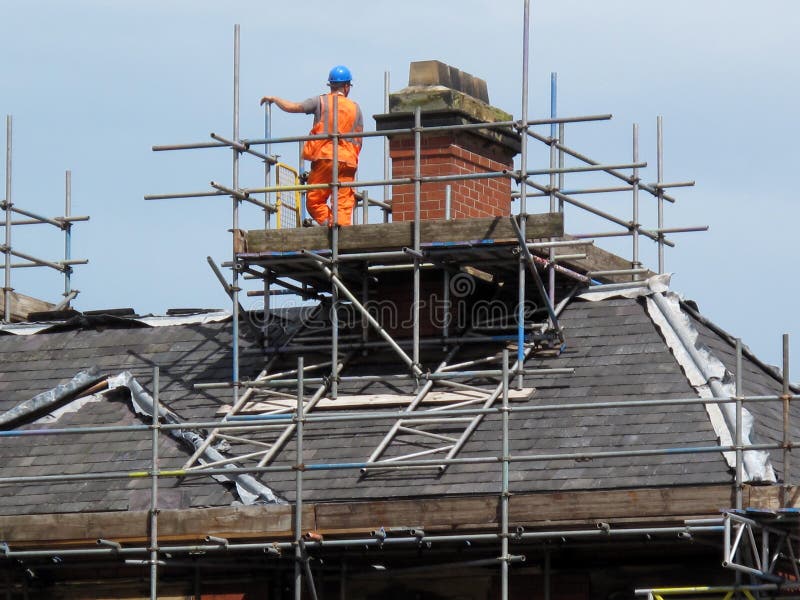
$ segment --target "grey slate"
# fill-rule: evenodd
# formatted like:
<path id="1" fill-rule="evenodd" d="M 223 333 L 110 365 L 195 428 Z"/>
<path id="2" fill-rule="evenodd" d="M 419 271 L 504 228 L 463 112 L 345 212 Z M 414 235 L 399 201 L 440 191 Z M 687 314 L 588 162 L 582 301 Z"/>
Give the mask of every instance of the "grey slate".
<path id="1" fill-rule="evenodd" d="M 161 402 L 185 420 L 215 420 L 220 407 L 231 402 L 231 391 L 196 391 L 193 384 L 231 379 L 230 322 L 131 329 L 79 329 L 26 336 L 0 336 L 0 411 L 6 410 L 70 378 L 77 371 L 96 363 L 108 376 L 127 369 L 150 392 L 153 364 L 161 366 Z M 578 402 L 591 403 L 697 397 L 640 302 L 626 299 L 613 299 L 594 303 L 574 301 L 561 316 L 568 344 L 561 356 L 528 360 L 527 368 L 575 368 L 574 375 L 529 377 L 524 384 L 537 389 L 527 404 L 538 406 Z M 702 404 L 689 406 L 619 407 L 572 412 L 556 411 L 512 414 L 510 437 L 512 455 L 561 454 L 591 451 L 717 445 L 717 440 Z M 543 461 L 511 463 L 511 490 L 515 493 L 732 483 L 732 474 L 722 456 L 716 452 L 576 461 L 554 457 Z M 150 469 L 149 431 L 139 433 L 40 437 L 0 438 L 0 477 L 80 472 L 133 471 Z M 453 465 L 442 474 L 429 471 L 378 471 L 362 477 L 357 469 L 305 472 L 304 499 L 312 502 L 498 493 L 501 473 L 496 463 Z M 28 483 L 4 487 L 0 499 L 0 514 L 119 510 L 138 508 L 149 499 L 147 478 L 63 483 Z M 307 423 L 304 441 L 306 463 L 363 462 L 392 425 L 388 420 L 328 424 Z M 163 503 L 171 507 L 231 505 L 237 498 L 229 487 L 206 477 L 161 480 Z M 113 394 L 65 415 L 53 424 L 27 424 L 33 428 L 145 423 L 133 414 L 126 394 Z M 458 457 L 497 456 L 501 446 L 500 418 L 488 415 L 465 445 Z M 393 353 L 381 351 L 358 357 L 343 375 L 378 374 L 404 370 Z M 413 393 L 413 384 L 405 382 L 341 383 L 340 393 Z M 768 440 L 777 440 L 782 432 L 777 408 L 758 405 L 751 410 L 758 418 L 758 436 Z M 164 434 L 160 439 L 161 466 L 165 469 L 181 468 L 190 452 Z M 241 371 L 243 378 L 255 377 L 264 364 L 255 340 L 242 339 Z M 758 366 L 745 361 L 748 392 L 775 393 L 780 386 Z M 294 495 L 294 471 L 261 474 L 261 481 L 290 501 Z M 702 339 L 727 364 L 731 363 L 731 348 L 721 337 L 698 323 Z M 287 466 L 295 462 L 295 441 L 290 441 L 274 464 Z M 425 350 L 422 361 L 433 369 L 439 360 L 438 351 Z M 463 355 L 486 356 L 487 348 L 470 348 Z M 294 357 L 286 357 L 276 370 L 293 366 Z M 408 448 L 428 447 L 422 441 L 410 439 Z M 287 310 L 288 329 L 299 323 Z M 779 453 L 772 452 L 773 462 L 780 468 Z"/>

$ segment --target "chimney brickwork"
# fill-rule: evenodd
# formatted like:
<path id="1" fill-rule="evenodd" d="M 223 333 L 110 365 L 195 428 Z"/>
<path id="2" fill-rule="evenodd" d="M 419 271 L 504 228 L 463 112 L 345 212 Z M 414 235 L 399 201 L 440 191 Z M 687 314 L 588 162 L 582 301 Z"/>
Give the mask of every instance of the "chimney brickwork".
<path id="1" fill-rule="evenodd" d="M 511 115 L 488 104 L 488 90 L 484 81 L 438 61 L 423 61 L 410 64 L 409 87 L 390 95 L 390 113 L 375 116 L 379 130 L 413 127 L 415 109 L 420 106 L 423 126 L 454 125 L 471 123 L 512 121 Z M 510 129 L 480 129 L 424 133 L 421 142 L 420 165 L 421 176 L 454 175 L 495 172 L 513 169 L 513 157 L 520 151 L 520 137 Z M 451 186 L 451 218 L 474 218 L 510 215 L 511 181 L 505 177 L 428 183 L 421 185 L 420 214 L 422 219 L 445 219 L 445 192 L 447 184 Z M 414 175 L 414 138 L 410 134 L 389 136 L 393 178 L 408 178 Z M 394 221 L 414 220 L 414 184 L 401 184 L 393 186 L 392 211 Z"/>

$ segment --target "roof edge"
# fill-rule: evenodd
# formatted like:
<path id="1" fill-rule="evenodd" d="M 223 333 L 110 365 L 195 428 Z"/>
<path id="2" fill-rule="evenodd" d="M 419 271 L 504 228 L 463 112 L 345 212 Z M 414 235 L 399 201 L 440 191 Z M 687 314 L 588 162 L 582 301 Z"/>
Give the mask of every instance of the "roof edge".
<path id="1" fill-rule="evenodd" d="M 693 302 L 681 299 L 680 304 L 681 308 L 688 313 L 692 317 L 710 329 L 719 336 L 733 348 L 736 346 L 736 338 L 731 334 L 715 323 L 703 315 L 693 306 Z M 742 354 L 758 367 L 766 374 L 782 384 L 783 380 L 782 374 L 779 368 L 764 362 L 753 353 L 746 344 L 742 344 Z M 795 384 L 789 383 L 790 390 L 794 393 L 800 393 L 800 384 Z"/>

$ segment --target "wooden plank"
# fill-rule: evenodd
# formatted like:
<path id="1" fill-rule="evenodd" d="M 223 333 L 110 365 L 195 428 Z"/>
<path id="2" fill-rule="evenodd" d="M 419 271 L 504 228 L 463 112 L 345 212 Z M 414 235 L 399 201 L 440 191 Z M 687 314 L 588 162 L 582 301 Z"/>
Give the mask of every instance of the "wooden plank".
<path id="1" fill-rule="evenodd" d="M 692 487 L 543 493 L 514 495 L 510 502 L 510 518 L 513 525 L 522 525 L 542 528 L 557 523 L 564 526 L 577 525 L 618 519 L 627 523 L 651 521 L 679 521 L 686 517 L 719 516 L 720 510 L 731 505 L 731 486 Z M 472 498 L 455 498 L 319 504 L 316 508 L 318 529 L 325 533 L 363 532 L 378 528 L 422 527 L 434 531 L 497 528 L 499 504 L 497 496 Z"/>
<path id="2" fill-rule="evenodd" d="M 510 502 L 511 525 L 542 529 L 555 526 L 587 526 L 600 521 L 621 524 L 680 522 L 687 517 L 719 517 L 720 511 L 733 506 L 732 487 L 727 485 L 521 494 L 513 495 Z M 304 531 L 313 529 L 325 535 L 366 534 L 377 528 L 398 529 L 419 527 L 429 531 L 495 531 L 499 522 L 499 495 L 475 497 L 457 497 L 304 504 Z M 0 517 L 0 538 L 14 547 L 24 547 L 92 543 L 99 538 L 131 543 L 147 542 L 149 516 L 147 511 L 128 512 L 8 516 Z M 165 542 L 200 541 L 208 534 L 232 540 L 265 539 L 285 539 L 291 537 L 293 507 L 289 505 L 237 506 L 202 509 L 163 510 L 159 515 L 159 539 Z M 747 497 L 768 505 L 779 489 L 750 488 Z"/>
<path id="3" fill-rule="evenodd" d="M 694 515 L 718 516 L 721 510 L 732 505 L 731 486 L 686 487 L 560 492 L 514 496 L 510 504 L 510 516 L 516 524 L 541 524 L 545 522 L 606 521 L 610 519 L 625 518 L 645 519 Z"/>
<path id="4" fill-rule="evenodd" d="M 11 321 L 16 322 L 27 321 L 29 313 L 50 311 L 55 308 L 55 304 L 17 293 L 12 291 L 10 294 L 11 298 Z M 5 294 L 0 291 L 0 314 L 5 315 Z"/>
<path id="5" fill-rule="evenodd" d="M 87 541 L 92 542 L 99 538 L 130 542 L 148 540 L 149 513 L 145 511 L 55 514 L 42 515 L 0 516 L 0 538 L 10 544 L 54 543 L 65 544 Z M 260 505 L 197 509 L 162 510 L 159 514 L 159 539 L 164 540 L 202 540 L 207 534 L 230 539 L 241 539 L 271 537 L 281 538 L 291 536 L 293 528 L 293 507 L 289 505 Z M 304 529 L 315 529 L 313 506 L 304 506 L 303 515 Z"/>
<path id="6" fill-rule="evenodd" d="M 498 496 L 484 497 L 423 499 L 375 501 L 355 503 L 326 503 L 316 505 L 316 519 L 319 531 L 329 534 L 353 532 L 367 532 L 383 527 L 387 529 L 422 528 L 427 531 L 494 528 L 498 521 Z"/>
<path id="7" fill-rule="evenodd" d="M 777 510 L 781 508 L 800 508 L 800 487 L 794 486 L 789 486 L 784 494 L 780 486 L 745 486 L 744 490 L 745 494 L 744 498 L 746 507 L 756 508 L 766 510 Z"/>
<path id="8" fill-rule="evenodd" d="M 340 396 L 335 399 L 323 398 L 316 404 L 314 410 L 335 410 L 359 408 L 383 408 L 409 405 L 415 397 L 414 395 L 386 394 L 367 394 L 363 395 L 346 395 Z M 428 392 L 421 406 L 432 404 L 446 404 L 470 401 L 483 403 L 486 399 L 487 394 L 469 390 L 462 391 Z M 250 403 L 239 412 L 242 413 L 259 413 L 271 410 L 296 407 L 296 401 L 284 398 L 266 399 Z M 527 400 L 536 388 L 522 388 L 521 390 L 509 389 L 508 396 L 510 400 Z M 227 414 L 231 407 L 226 405 L 217 410 L 217 414 Z"/>
<path id="9" fill-rule="evenodd" d="M 493 240 L 497 242 L 515 242 L 516 236 L 509 217 L 445 220 L 426 220 L 421 222 L 420 235 L 422 244 L 462 242 L 481 240 Z M 298 251 L 302 249 L 315 250 L 330 248 L 330 229 L 322 227 L 273 230 L 253 230 L 244 233 L 244 252 L 250 253 Z M 413 221 L 359 225 L 340 228 L 339 245 L 341 251 L 365 251 L 383 249 L 396 249 L 413 246 Z M 528 239 L 558 237 L 563 234 L 563 215 L 556 213 L 528 215 L 526 229 Z"/>

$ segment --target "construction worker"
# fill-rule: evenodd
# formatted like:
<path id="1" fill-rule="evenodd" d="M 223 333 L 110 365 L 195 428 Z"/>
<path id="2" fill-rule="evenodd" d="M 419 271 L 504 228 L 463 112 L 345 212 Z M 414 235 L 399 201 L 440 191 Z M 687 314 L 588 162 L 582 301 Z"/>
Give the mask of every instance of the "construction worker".
<path id="1" fill-rule="evenodd" d="M 337 108 L 337 133 L 355 133 L 363 131 L 363 117 L 359 105 L 348 98 L 352 85 L 351 71 L 345 66 L 337 65 L 330 70 L 328 82 L 331 92 L 297 103 L 274 96 L 263 96 L 260 101 L 262 105 L 267 102 L 276 104 L 281 110 L 290 113 L 314 114 L 314 123 L 309 135 L 318 135 L 333 132 L 333 108 Z M 339 187 L 337 215 L 334 215 L 327 201 L 331 193 L 330 188 L 308 190 L 306 197 L 306 210 L 319 225 L 352 225 L 352 214 L 355 204 L 355 193 L 353 187 Z M 307 184 L 330 184 L 333 178 L 333 145 L 331 139 L 306 140 L 303 149 L 303 158 L 312 162 Z M 338 181 L 343 183 L 354 182 L 362 142 L 361 138 L 340 138 L 337 151 Z M 302 223 L 306 226 L 313 224 L 308 220 Z"/>

